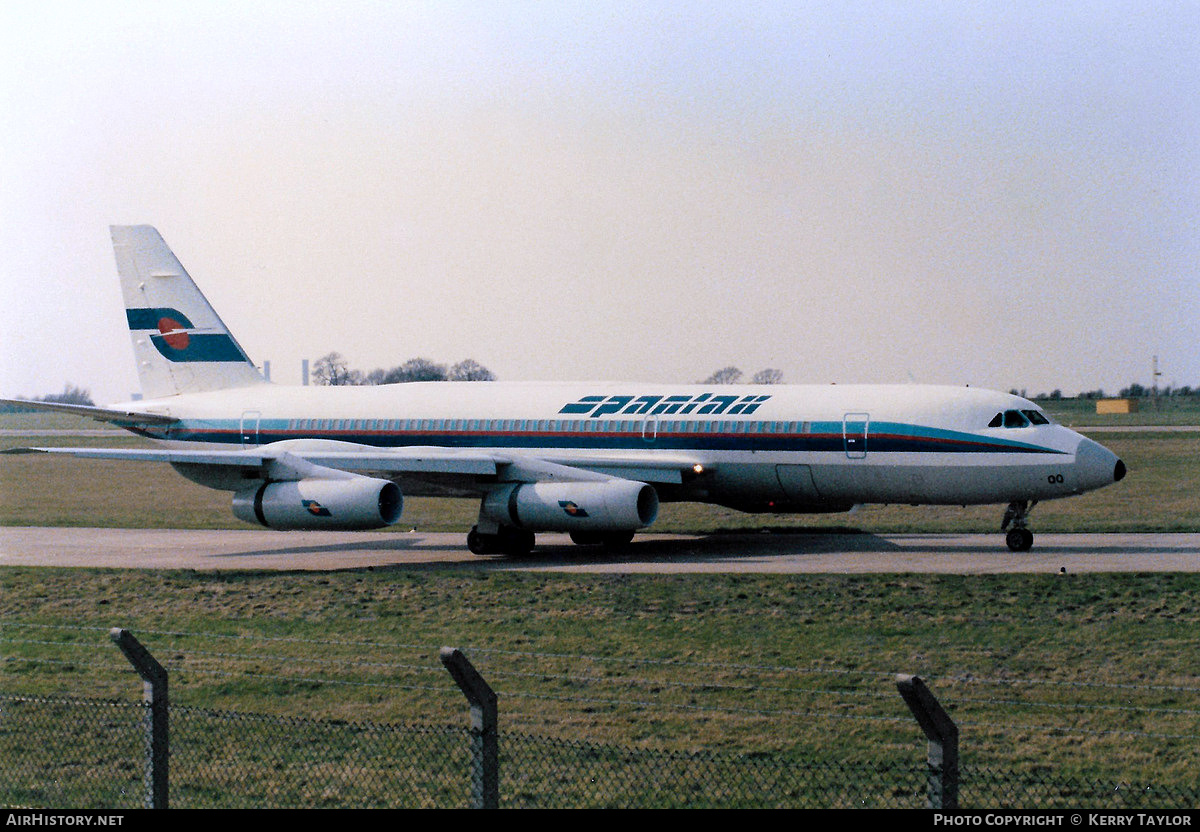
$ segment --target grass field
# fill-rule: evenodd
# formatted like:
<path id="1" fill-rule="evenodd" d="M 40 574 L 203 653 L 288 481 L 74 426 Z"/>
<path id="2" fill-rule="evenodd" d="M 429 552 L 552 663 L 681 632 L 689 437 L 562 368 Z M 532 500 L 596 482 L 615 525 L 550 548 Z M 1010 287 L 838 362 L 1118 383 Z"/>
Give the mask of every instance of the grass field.
<path id="1" fill-rule="evenodd" d="M 1156 425 L 1161 426 L 1194 425 L 1200 424 L 1200 396 L 1173 396 L 1167 397 L 1137 399 L 1137 412 L 1125 414 L 1097 414 L 1096 400 L 1080 399 L 1041 400 L 1037 403 L 1056 421 L 1070 427 L 1100 426 L 1121 427 Z"/>
<path id="2" fill-rule="evenodd" d="M 1200 575 L 860 576 L 568 576 L 497 571 L 165 572 L 3 567 L 0 571 L 0 690 L 137 699 L 141 687 L 104 633 L 112 626 L 129 627 L 171 668 L 173 701 L 185 705 L 348 720 L 462 722 L 465 703 L 436 660 L 440 645 L 463 646 L 500 693 L 503 729 L 659 748 L 749 751 L 825 759 L 920 760 L 925 746 L 894 689 L 894 673 L 922 674 L 961 724 L 964 765 L 998 765 L 1138 782 L 1193 783 L 1200 758 Z M 226 495 L 189 484 L 167 467 L 0 456 L 0 523 L 235 528 Z M 1037 507 L 1034 530 L 1200 530 L 1200 433 L 1130 432 L 1098 434 L 1131 468 L 1126 481 L 1093 494 Z M 872 507 L 853 514 L 799 519 L 756 517 L 702 507 L 665 506 L 656 530 L 693 531 L 770 526 L 852 527 L 872 532 L 994 530 L 1001 509 Z M 405 521 L 427 530 L 468 528 L 476 514 L 474 501 L 413 499 Z M 52 444 L 95 443 L 96 438 L 53 438 Z M 28 444 L 28 438 L 0 437 L 7 445 Z"/>
<path id="3" fill-rule="evenodd" d="M 952 576 L 557 576 L 503 572 L 200 573 L 0 568 L 1 691 L 136 700 L 142 688 L 104 633 L 111 626 L 129 627 L 171 671 L 172 702 L 187 706 L 355 721 L 463 724 L 466 706 L 435 658 L 441 645 L 462 647 L 499 692 L 503 730 L 598 742 L 681 750 L 737 751 L 829 760 L 918 762 L 924 742 L 895 691 L 894 673 L 920 673 L 959 722 L 965 763 L 1146 783 L 1192 784 L 1199 758 L 1200 575 Z"/>

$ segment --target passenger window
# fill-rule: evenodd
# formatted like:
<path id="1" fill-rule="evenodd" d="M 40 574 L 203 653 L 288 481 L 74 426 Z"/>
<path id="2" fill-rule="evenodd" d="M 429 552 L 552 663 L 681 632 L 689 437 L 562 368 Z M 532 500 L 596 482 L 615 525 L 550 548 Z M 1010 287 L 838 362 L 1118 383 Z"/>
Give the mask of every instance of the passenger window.
<path id="1" fill-rule="evenodd" d="M 997 413 L 988 424 L 988 427 L 995 428 L 1003 426 L 1004 418 L 1002 413 Z"/>
<path id="2" fill-rule="evenodd" d="M 1020 411 L 1012 410 L 1004 412 L 1004 427 L 1009 428 L 1018 428 L 1027 427 L 1029 423 L 1025 417 Z"/>

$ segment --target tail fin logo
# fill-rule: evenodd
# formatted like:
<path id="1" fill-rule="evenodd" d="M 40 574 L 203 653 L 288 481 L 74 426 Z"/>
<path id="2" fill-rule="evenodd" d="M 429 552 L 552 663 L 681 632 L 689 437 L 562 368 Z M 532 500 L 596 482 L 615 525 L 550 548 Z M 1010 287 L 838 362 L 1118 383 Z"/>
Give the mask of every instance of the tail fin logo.
<path id="1" fill-rule="evenodd" d="M 189 318 L 178 310 L 170 308 L 131 308 L 126 310 L 130 330 L 134 332 L 148 332 L 150 340 L 161 356 L 172 362 L 248 362 L 248 358 L 228 333 L 220 330 L 208 331 L 197 328 Z"/>
<path id="2" fill-rule="evenodd" d="M 184 324 L 170 317 L 164 317 L 158 320 L 158 330 L 164 343 L 173 350 L 187 350 L 190 340 L 188 331 Z"/>

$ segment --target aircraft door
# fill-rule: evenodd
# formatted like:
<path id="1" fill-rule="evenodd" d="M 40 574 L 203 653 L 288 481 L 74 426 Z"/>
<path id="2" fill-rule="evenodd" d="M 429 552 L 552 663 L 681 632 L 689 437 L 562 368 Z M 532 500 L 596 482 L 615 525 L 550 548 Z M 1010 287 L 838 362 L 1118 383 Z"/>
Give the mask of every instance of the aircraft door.
<path id="1" fill-rule="evenodd" d="M 241 445 L 246 448 L 253 448 L 259 445 L 259 435 L 261 411 L 243 411 L 241 418 L 240 434 L 241 436 Z"/>
<path id="2" fill-rule="evenodd" d="M 658 426 L 658 417 L 644 419 L 642 427 L 642 437 L 645 443 L 651 444 L 656 441 Z"/>
<path id="3" fill-rule="evenodd" d="M 867 444 L 870 418 L 868 413 L 847 413 L 844 418 L 843 429 L 844 447 L 847 458 L 854 459 L 865 459 L 867 455 Z"/>

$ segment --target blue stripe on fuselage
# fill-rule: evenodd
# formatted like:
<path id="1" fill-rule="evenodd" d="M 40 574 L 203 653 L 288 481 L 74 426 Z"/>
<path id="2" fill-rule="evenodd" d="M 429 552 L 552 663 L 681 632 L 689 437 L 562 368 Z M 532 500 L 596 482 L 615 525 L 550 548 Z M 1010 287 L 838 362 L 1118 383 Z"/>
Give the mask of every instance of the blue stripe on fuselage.
<path id="1" fill-rule="evenodd" d="M 426 446 L 457 448 L 582 449 L 610 450 L 745 451 L 835 452 L 847 450 L 841 422 L 807 422 L 808 431 L 754 431 L 661 430 L 652 438 L 644 438 L 640 430 L 608 431 L 585 429 L 595 423 L 577 421 L 580 430 L 531 431 L 513 430 L 426 430 L 366 429 L 359 426 L 340 428 L 297 428 L 294 422 L 266 419 L 258 424 L 255 444 L 263 445 L 278 441 L 309 438 L 332 440 L 383 448 Z M 866 441 L 867 453 L 989 453 L 1064 454 L 1053 448 L 989 436 L 894 423 L 873 422 Z M 170 440 L 241 445 L 242 425 L 236 420 L 186 420 L 170 428 Z M 685 423 L 705 429 L 709 422 L 698 421 Z M 324 420 L 352 424 L 355 420 Z M 740 425 L 775 424 L 748 422 Z M 453 420 L 463 424 L 472 420 Z"/>

